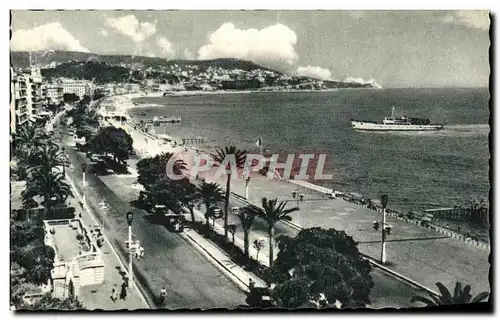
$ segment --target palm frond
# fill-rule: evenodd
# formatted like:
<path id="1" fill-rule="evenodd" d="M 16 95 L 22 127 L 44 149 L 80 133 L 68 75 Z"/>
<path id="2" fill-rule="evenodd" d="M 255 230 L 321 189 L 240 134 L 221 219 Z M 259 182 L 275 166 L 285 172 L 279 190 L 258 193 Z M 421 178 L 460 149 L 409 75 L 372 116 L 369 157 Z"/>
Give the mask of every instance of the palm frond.
<path id="1" fill-rule="evenodd" d="M 421 302 L 427 305 L 428 306 L 435 306 L 439 305 L 437 304 L 433 301 L 425 297 L 419 296 L 413 296 L 410 301 L 413 303 L 417 302 Z"/>
<path id="2" fill-rule="evenodd" d="M 479 294 L 475 297 L 474 298 L 471 302 L 473 303 L 477 303 L 481 302 L 485 299 L 489 297 L 488 296 L 491 294 L 488 292 L 483 292 Z"/>

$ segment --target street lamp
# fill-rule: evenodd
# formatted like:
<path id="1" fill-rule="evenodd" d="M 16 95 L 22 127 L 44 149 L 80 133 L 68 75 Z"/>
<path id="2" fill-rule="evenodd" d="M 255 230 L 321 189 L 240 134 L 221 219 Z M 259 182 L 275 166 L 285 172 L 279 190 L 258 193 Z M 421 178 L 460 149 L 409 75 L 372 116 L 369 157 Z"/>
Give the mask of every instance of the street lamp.
<path id="1" fill-rule="evenodd" d="M 297 210 L 297 224 L 300 225 L 300 201 L 301 203 L 304 199 L 304 194 L 302 193 L 298 193 L 297 189 L 292 191 L 292 196 L 295 201 L 296 199 L 296 205 L 299 210 Z"/>
<path id="2" fill-rule="evenodd" d="M 66 157 L 65 151 L 65 147 L 62 147 L 62 153 L 64 158 L 63 161 L 63 176 L 66 177 L 66 174 L 65 169 L 67 160 Z"/>
<path id="3" fill-rule="evenodd" d="M 383 210 L 382 231 L 382 240 L 381 259 L 381 263 L 384 264 L 386 263 L 386 209 L 388 202 L 388 196 L 386 195 L 382 195 L 381 199 Z M 390 234 L 390 229 L 389 232 Z"/>
<path id="4" fill-rule="evenodd" d="M 249 177 L 251 176 L 247 176 L 245 180 L 245 197 L 248 201 L 249 195 L 249 182 L 251 178 Z"/>
<path id="5" fill-rule="evenodd" d="M 129 276 L 129 283 L 132 284 L 133 277 L 132 264 L 132 227 L 133 217 L 133 213 L 134 212 L 130 211 L 126 213 L 126 215 L 128 226 L 128 233 L 129 253 L 129 266 L 128 270 Z"/>
<path id="6" fill-rule="evenodd" d="M 84 163 L 81 164 L 82 172 L 82 176 L 83 184 L 85 187 L 86 183 L 85 177 L 86 167 L 87 165 Z"/>

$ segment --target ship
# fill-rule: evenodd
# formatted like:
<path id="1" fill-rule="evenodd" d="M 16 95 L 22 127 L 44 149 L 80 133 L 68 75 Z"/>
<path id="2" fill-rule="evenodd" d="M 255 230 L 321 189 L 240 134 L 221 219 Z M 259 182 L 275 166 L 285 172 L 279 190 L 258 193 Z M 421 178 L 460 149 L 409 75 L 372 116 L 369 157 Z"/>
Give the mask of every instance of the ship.
<path id="1" fill-rule="evenodd" d="M 425 118 L 410 118 L 405 116 L 399 117 L 394 116 L 395 109 L 393 106 L 392 112 L 390 117 L 385 117 L 382 122 L 366 121 L 351 119 L 352 129 L 359 131 L 434 131 L 441 130 L 444 128 L 442 124 L 432 124 L 429 119 Z"/>

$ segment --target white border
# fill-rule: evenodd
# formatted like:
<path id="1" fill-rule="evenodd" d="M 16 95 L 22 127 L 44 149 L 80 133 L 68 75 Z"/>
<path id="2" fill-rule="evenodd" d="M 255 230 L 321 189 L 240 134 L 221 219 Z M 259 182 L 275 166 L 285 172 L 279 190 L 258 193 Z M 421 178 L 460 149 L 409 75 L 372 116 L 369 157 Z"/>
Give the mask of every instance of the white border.
<path id="1" fill-rule="evenodd" d="M 303 1 L 282 1 L 254 0 L 250 2 L 239 2 L 232 0 L 201 1 L 191 0 L 163 2 L 156 0 L 127 1 L 112 1 L 92 0 L 73 2 L 69 1 L 53 0 L 40 2 L 35 0 L 24 0 L 9 3 L 3 0 L 2 5 L 10 5 L 10 8 L 2 8 L 1 17 L 3 26 L 9 26 L 9 9 L 32 9 L 36 8 L 53 9 L 114 9 L 118 8 L 125 9 L 209 9 L 213 10 L 218 9 L 226 10 L 231 9 L 291 9 L 300 10 L 323 9 L 361 9 L 435 10 L 444 9 L 488 9 L 495 13 L 497 12 L 498 1 L 486 0 L 477 0 L 431 1 L 427 0 L 413 1 L 364 1 L 354 0 L 341 2 L 337 1 L 313 0 Z M 8 118 L 7 114 L 9 95 L 7 88 L 9 84 L 7 67 L 9 60 L 8 50 L 9 44 L 5 32 L 0 52 L 5 72 L 0 79 L 1 90 L 0 92 L 3 112 L 1 118 L 4 122 L 5 133 L 0 134 L 0 140 L 3 160 L 0 171 L 1 190 L 0 195 L 6 207 L 9 202 L 8 191 L 9 172 L 7 167 L 9 146 L 8 135 Z M 4 262 L 0 275 L 2 280 L 1 289 L 2 314 L 7 313 L 7 317 L 13 317 L 12 313 L 8 311 L 8 306 L 10 286 L 8 278 L 9 264 Z M 8 249 L 7 245 L 9 242 L 8 215 L 5 209 L 3 217 L 4 222 L 3 226 L 5 230 L 2 234 L 2 253 L 3 260 L 8 261 Z M 242 315 L 207 314 L 203 317 L 242 317 Z M 456 315 L 445 316 L 441 315 L 428 315 L 427 318 L 432 319 L 440 317 L 450 319 Z M 385 313 L 378 315 L 360 315 L 355 317 L 386 317 Z M 178 317 L 183 315 L 164 314 L 155 317 Z M 243 316 L 270 317 L 263 314 L 249 314 Z M 71 314 L 72 318 L 79 318 L 86 315 L 80 314 Z M 323 316 L 338 317 L 340 314 L 323 314 Z M 495 227 L 497 231 L 500 219 L 497 217 Z M 495 83 L 494 93 L 498 92 L 498 83 Z M 498 123 L 497 118 L 500 111 L 496 111 L 495 123 Z M 495 52 L 495 57 L 498 65 L 498 52 Z M 495 199 L 499 199 L 498 194 L 498 189 L 495 193 Z M 495 203 L 494 214 L 499 204 Z M 91 314 L 95 317 L 100 318 L 103 316 Z M 497 303 L 499 294 L 495 293 Z M 121 317 L 124 315 L 115 315 L 112 317 Z M 496 161 L 497 170 L 499 170 L 498 162 Z M 496 24 L 500 23 L 497 17 Z M 496 41 L 498 35 L 494 35 Z M 276 318 L 279 315 L 271 315 Z M 496 274 L 497 280 L 500 275 Z M 309 316 L 302 314 L 298 316 Z"/>

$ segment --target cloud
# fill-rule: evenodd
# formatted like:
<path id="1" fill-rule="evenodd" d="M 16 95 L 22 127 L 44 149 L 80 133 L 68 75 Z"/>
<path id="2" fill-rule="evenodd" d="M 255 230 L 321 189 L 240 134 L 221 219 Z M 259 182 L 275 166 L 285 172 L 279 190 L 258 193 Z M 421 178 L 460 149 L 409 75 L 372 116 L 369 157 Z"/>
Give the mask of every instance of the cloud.
<path id="1" fill-rule="evenodd" d="M 462 11 L 456 11 L 441 17 L 441 22 L 446 23 L 450 23 L 461 24 L 466 26 L 470 28 L 474 28 L 478 29 L 489 30 L 490 26 L 489 11 L 467 10 Z"/>
<path id="2" fill-rule="evenodd" d="M 148 22 L 141 22 L 133 15 L 129 15 L 116 18 L 108 17 L 105 21 L 105 25 L 124 35 L 129 37 L 137 44 L 143 43 L 147 39 L 152 36 L 156 33 L 156 22 L 152 23 Z"/>
<path id="3" fill-rule="evenodd" d="M 258 62 L 269 62 L 292 65 L 297 59 L 297 55 L 294 46 L 297 41 L 296 33 L 285 25 L 277 24 L 269 26 L 260 30 L 254 29 L 249 29 L 245 30 L 237 28 L 233 23 L 228 22 L 223 24 L 214 32 L 208 38 L 209 42 L 199 49 L 198 54 L 198 59 L 229 58 L 236 58 L 250 60 Z"/>
<path id="4" fill-rule="evenodd" d="M 297 76 L 309 77 L 318 79 L 323 80 L 331 80 L 331 73 L 329 69 L 327 69 L 317 66 L 313 66 L 307 65 L 309 66 L 299 66 L 296 71 Z"/>
<path id="5" fill-rule="evenodd" d="M 345 82 L 352 83 L 367 84 L 371 84 L 376 88 L 383 88 L 377 83 L 376 83 L 375 79 L 365 80 L 361 78 L 349 77 L 348 77 L 343 81 Z"/>
<path id="6" fill-rule="evenodd" d="M 174 52 L 172 44 L 164 37 L 161 37 L 157 39 L 157 42 L 156 42 L 161 51 L 163 56 L 168 58 L 173 56 Z"/>
<path id="7" fill-rule="evenodd" d="M 99 29 L 98 33 L 103 36 L 106 37 L 108 36 L 108 32 L 107 30 L 103 28 L 99 28 Z"/>
<path id="8" fill-rule="evenodd" d="M 193 60 L 194 58 L 194 56 L 192 52 L 188 49 L 184 49 L 183 54 L 184 58 L 188 60 Z"/>
<path id="9" fill-rule="evenodd" d="M 50 23 L 35 27 L 31 29 L 20 29 L 13 32 L 10 45 L 12 51 L 28 51 L 51 50 L 62 50 L 71 51 L 90 52 L 87 48 L 82 46 L 78 40 L 59 23 L 55 22 L 56 23 Z"/>

